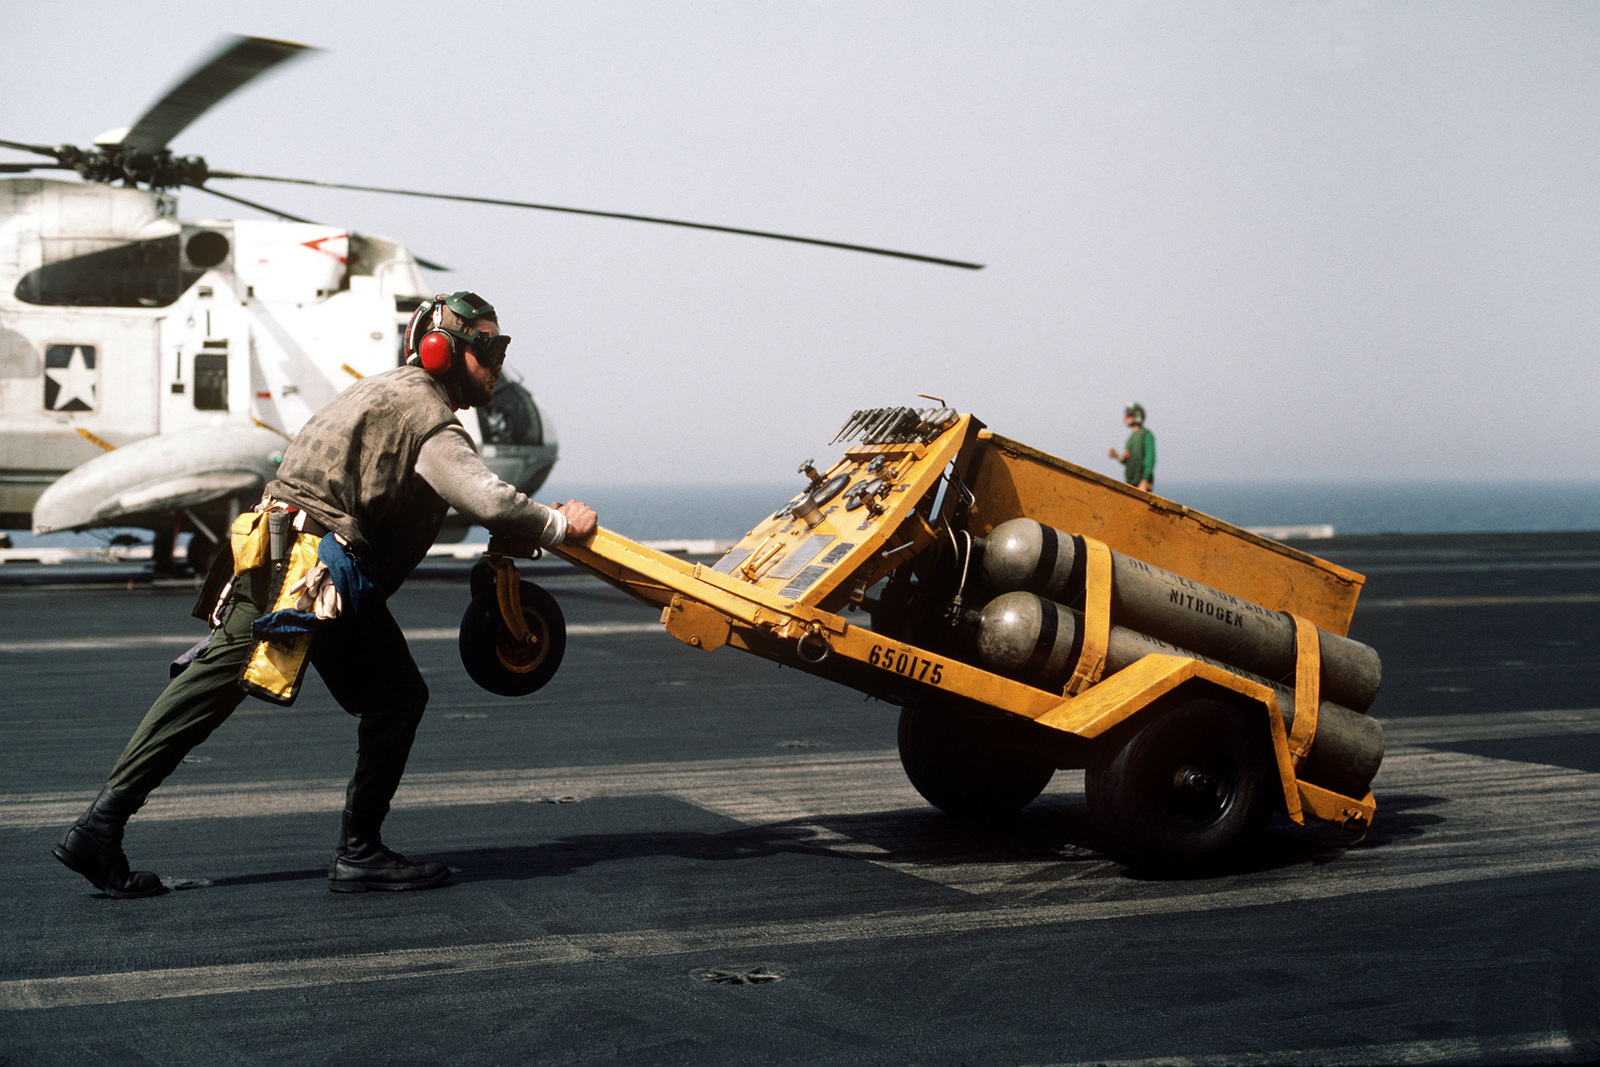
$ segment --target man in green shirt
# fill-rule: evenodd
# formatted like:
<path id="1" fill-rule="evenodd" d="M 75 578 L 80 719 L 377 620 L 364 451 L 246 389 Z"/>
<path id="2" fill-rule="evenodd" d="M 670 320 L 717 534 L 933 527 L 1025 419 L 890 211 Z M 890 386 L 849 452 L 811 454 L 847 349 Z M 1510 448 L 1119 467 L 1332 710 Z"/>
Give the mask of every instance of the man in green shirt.
<path id="1" fill-rule="evenodd" d="M 1144 427 L 1145 412 L 1141 404 L 1133 403 L 1124 410 L 1124 421 L 1132 430 L 1124 449 L 1120 451 L 1114 448 L 1108 450 L 1109 457 L 1124 463 L 1124 476 L 1127 483 L 1147 492 L 1152 490 L 1156 454 L 1154 434 Z"/>

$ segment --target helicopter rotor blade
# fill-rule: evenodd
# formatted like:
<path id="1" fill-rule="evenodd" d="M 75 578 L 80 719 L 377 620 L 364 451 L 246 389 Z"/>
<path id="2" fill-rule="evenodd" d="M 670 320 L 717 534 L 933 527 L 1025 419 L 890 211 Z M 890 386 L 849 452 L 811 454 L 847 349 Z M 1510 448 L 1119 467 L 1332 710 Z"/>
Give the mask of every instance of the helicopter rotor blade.
<path id="1" fill-rule="evenodd" d="M 228 171 L 211 170 L 208 178 L 217 178 L 265 181 L 499 206 L 503 206 L 642 222 L 772 239 L 874 254 L 972 270 L 983 270 L 983 264 L 843 242 L 765 231 L 626 213 L 602 211 L 494 198 L 478 197 L 259 175 Z"/>
<path id="2" fill-rule="evenodd" d="M 217 197 L 247 206 L 266 213 L 275 215 L 290 221 L 317 225 L 314 221 L 281 210 L 270 206 L 200 185 L 195 187 L 201 191 Z M 451 273 L 452 268 L 413 254 L 413 259 L 418 265 L 431 270 Z"/>
<path id="3" fill-rule="evenodd" d="M 217 52 L 172 88 L 137 120 L 119 143 L 127 149 L 140 152 L 156 151 L 166 146 L 175 136 L 228 95 L 275 66 L 307 50 L 309 46 L 292 42 L 255 37 L 235 36 L 227 40 Z"/>
<path id="4" fill-rule="evenodd" d="M 51 157 L 59 157 L 58 149 L 53 146 L 37 145 L 0 139 L 0 147 L 13 149 Z"/>
<path id="5" fill-rule="evenodd" d="M 204 185 L 194 186 L 202 191 L 214 196 L 240 204 L 294 222 L 315 224 L 312 220 L 292 214 L 270 206 L 216 190 Z"/>
<path id="6" fill-rule="evenodd" d="M 60 163 L 0 163 L 0 173 L 26 173 L 38 170 L 57 170 L 72 169 Z"/>

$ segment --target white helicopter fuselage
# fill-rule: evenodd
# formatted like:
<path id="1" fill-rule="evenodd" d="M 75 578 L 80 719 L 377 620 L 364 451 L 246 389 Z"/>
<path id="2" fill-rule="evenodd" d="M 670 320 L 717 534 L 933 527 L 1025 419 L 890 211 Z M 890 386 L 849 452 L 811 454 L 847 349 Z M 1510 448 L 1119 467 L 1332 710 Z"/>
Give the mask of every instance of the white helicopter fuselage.
<path id="1" fill-rule="evenodd" d="M 409 251 L 393 241 L 308 223 L 239 220 L 179 221 L 171 195 L 141 189 L 27 178 L 0 181 L 0 526 L 62 529 L 125 525 L 206 530 L 226 511 L 251 504 L 286 442 L 321 406 L 358 378 L 392 368 L 402 361 L 402 333 L 414 307 L 430 293 Z M 537 491 L 556 460 L 553 429 L 523 387 L 505 379 L 491 406 L 462 418 L 492 469 L 527 493 Z"/>

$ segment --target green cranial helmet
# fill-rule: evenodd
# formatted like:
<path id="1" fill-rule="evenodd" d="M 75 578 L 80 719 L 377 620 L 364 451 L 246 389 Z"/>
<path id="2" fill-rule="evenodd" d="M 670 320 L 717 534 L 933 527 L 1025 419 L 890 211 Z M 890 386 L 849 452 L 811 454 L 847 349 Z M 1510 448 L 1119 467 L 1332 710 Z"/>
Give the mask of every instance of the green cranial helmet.
<path id="1" fill-rule="evenodd" d="M 477 294 L 470 291 L 458 291 L 445 298 L 440 302 L 467 323 L 480 319 L 498 322 L 497 314 L 493 305 Z"/>
<path id="2" fill-rule="evenodd" d="M 1126 407 L 1124 413 L 1125 418 L 1132 417 L 1141 427 L 1147 415 L 1141 404 L 1135 402 Z"/>

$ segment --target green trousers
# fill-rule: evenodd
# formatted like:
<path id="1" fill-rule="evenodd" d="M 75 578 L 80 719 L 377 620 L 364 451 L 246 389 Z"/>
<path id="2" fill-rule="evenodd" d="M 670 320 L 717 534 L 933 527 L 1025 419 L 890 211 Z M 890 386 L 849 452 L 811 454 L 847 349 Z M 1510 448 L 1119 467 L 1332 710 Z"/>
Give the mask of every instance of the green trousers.
<path id="1" fill-rule="evenodd" d="M 401 777 L 429 694 L 400 629 L 384 603 L 365 604 L 360 616 L 341 618 L 313 637 L 309 658 L 340 706 L 359 718 L 356 768 L 347 790 L 346 808 L 365 815 L 384 816 Z M 112 769 L 106 784 L 141 803 L 184 759 L 235 711 L 246 695 L 238 683 L 255 643 L 250 624 L 267 610 L 272 592 L 270 568 L 262 567 L 238 576 L 208 647 L 171 681 L 147 712 Z"/>

